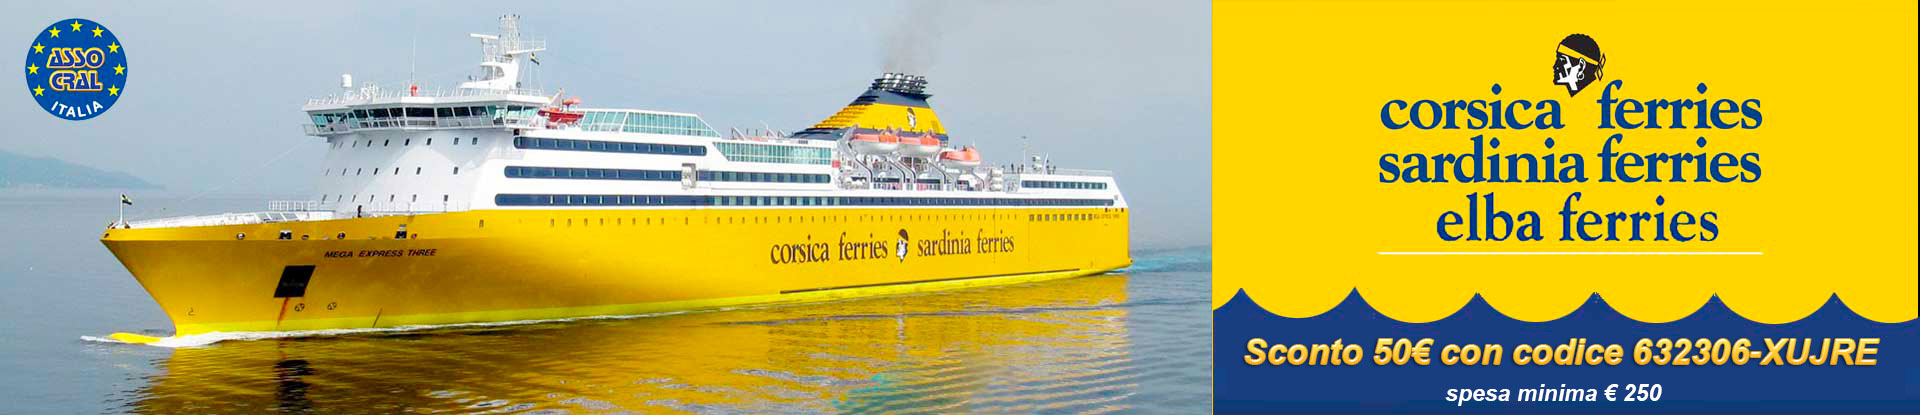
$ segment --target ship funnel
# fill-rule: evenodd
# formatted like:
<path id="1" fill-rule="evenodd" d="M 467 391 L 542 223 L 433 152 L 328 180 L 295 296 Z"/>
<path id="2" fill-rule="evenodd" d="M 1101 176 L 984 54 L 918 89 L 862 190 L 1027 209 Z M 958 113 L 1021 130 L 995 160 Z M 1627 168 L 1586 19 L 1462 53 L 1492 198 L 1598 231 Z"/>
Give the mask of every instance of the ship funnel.
<path id="1" fill-rule="evenodd" d="M 837 140 L 854 128 L 856 133 L 876 133 L 886 130 L 895 131 L 902 135 L 931 135 L 939 139 L 942 145 L 946 144 L 948 137 L 937 116 L 928 103 L 927 82 L 926 76 L 889 72 L 873 80 L 869 88 L 840 110 L 812 127 L 793 134 L 793 138 L 831 140 Z"/>

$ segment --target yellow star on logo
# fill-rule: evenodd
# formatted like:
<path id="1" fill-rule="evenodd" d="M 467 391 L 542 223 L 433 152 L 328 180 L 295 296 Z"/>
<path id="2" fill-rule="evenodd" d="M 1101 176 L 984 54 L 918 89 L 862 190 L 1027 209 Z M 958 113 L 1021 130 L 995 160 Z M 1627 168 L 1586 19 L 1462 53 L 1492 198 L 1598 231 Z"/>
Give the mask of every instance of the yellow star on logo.
<path id="1" fill-rule="evenodd" d="M 30 64 L 31 65 L 27 68 L 29 72 L 29 74 L 37 74 L 38 67 L 34 65 Z"/>
<path id="2" fill-rule="evenodd" d="M 117 96 L 120 89 L 115 86 L 113 87 L 107 88 L 111 95 Z"/>
<path id="3" fill-rule="evenodd" d="M 33 47 L 34 49 L 34 53 L 43 53 L 43 50 L 44 46 L 40 44 L 36 43 Z"/>
<path id="4" fill-rule="evenodd" d="M 116 65 L 114 68 L 116 76 L 117 75 L 124 74 L 125 67 L 121 65 Z"/>
<path id="5" fill-rule="evenodd" d="M 117 53 L 117 52 L 120 47 L 117 43 L 117 42 L 109 45 L 109 52 L 112 53 Z"/>
<path id="6" fill-rule="evenodd" d="M 93 36 L 96 37 L 102 37 L 103 28 L 97 27 L 96 28 L 92 30 Z"/>
<path id="7" fill-rule="evenodd" d="M 40 87 L 36 86 L 33 90 L 35 96 L 42 96 L 43 94 L 44 89 Z"/>
<path id="8" fill-rule="evenodd" d="M 51 37 L 59 37 L 60 30 L 56 28 L 57 29 L 49 29 L 49 34 L 50 32 Z"/>
<path id="9" fill-rule="evenodd" d="M 82 24 L 77 21 L 76 21 L 70 24 L 72 30 L 76 31 L 80 30 Z"/>

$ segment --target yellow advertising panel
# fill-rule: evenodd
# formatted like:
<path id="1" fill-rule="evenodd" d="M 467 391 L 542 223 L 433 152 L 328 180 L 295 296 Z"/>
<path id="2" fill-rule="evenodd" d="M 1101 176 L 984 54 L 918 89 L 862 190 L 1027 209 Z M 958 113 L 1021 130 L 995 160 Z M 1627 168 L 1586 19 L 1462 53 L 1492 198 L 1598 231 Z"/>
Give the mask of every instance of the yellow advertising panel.
<path id="1" fill-rule="evenodd" d="M 1219 223 L 1213 305 L 1219 308 L 1240 290 L 1268 311 L 1291 318 L 1326 313 L 1355 289 L 1381 313 L 1404 322 L 1428 322 L 1448 317 L 1477 294 L 1505 315 L 1525 321 L 1551 321 L 1578 309 L 1594 292 L 1627 317 L 1644 322 L 1668 322 L 1688 316 L 1716 295 L 1738 315 L 1763 323 L 1796 322 L 1836 295 L 1853 311 L 1876 322 L 1903 322 L 1916 318 L 1916 28 L 1913 2 L 1562 2 L 1293 2 L 1223 1 L 1214 3 L 1214 122 L 1217 127 L 1215 174 Z"/>

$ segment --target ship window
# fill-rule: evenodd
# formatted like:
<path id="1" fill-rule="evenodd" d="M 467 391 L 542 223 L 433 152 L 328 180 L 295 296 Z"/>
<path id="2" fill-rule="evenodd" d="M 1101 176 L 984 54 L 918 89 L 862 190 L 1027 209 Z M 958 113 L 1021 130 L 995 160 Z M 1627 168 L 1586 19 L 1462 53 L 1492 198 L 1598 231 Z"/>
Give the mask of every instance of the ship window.
<path id="1" fill-rule="evenodd" d="M 453 169 L 453 174 L 455 175 L 459 174 L 459 167 L 457 166 L 456 165 Z"/>
<path id="2" fill-rule="evenodd" d="M 423 170 L 423 168 L 421 167 L 416 167 L 416 175 L 418 175 L 422 174 Z"/>
<path id="3" fill-rule="evenodd" d="M 435 108 L 436 116 L 441 117 L 449 117 L 453 116 L 453 112 L 451 108 Z"/>
<path id="4" fill-rule="evenodd" d="M 400 168 L 395 166 L 393 174 L 398 175 L 400 172 Z"/>
<path id="5" fill-rule="evenodd" d="M 432 138 L 427 138 L 425 144 L 430 146 L 432 142 Z"/>
<path id="6" fill-rule="evenodd" d="M 454 107 L 453 110 L 453 114 L 458 117 L 468 117 L 472 115 L 471 110 L 467 107 Z"/>
<path id="7" fill-rule="evenodd" d="M 379 171 L 382 169 L 376 168 L 374 169 L 373 170 L 372 175 L 373 175 L 377 176 Z"/>
<path id="8" fill-rule="evenodd" d="M 369 118 L 369 113 L 365 110 L 353 110 L 353 117 L 355 118 L 362 119 Z"/>
<path id="9" fill-rule="evenodd" d="M 477 145 L 477 144 L 479 137 L 473 137 L 472 140 L 471 144 L 473 144 Z"/>
<path id="10" fill-rule="evenodd" d="M 418 108 L 410 107 L 405 109 L 406 117 L 410 117 L 433 118 L 433 110 L 429 108 Z"/>
<path id="11" fill-rule="evenodd" d="M 403 142 L 403 146 L 410 146 L 410 137 L 409 139 L 405 139 Z"/>

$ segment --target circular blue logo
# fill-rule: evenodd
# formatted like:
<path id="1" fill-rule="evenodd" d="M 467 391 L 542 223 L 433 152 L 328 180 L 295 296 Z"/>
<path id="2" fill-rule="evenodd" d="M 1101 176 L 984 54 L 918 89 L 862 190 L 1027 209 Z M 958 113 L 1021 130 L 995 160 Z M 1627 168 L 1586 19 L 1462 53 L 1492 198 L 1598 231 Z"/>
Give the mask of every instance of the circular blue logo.
<path id="1" fill-rule="evenodd" d="M 125 46 L 119 43 L 112 32 L 97 22 L 76 18 L 58 21 L 42 29 L 29 47 L 24 69 L 27 90 L 43 109 L 57 117 L 70 120 L 85 120 L 97 116 L 113 106 L 125 92 L 128 69 Z"/>

